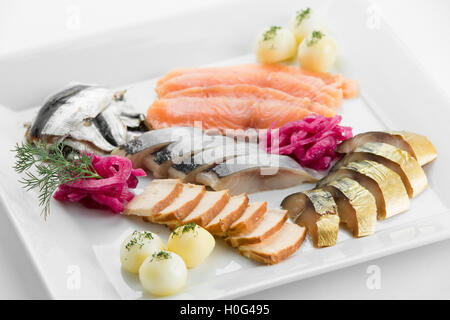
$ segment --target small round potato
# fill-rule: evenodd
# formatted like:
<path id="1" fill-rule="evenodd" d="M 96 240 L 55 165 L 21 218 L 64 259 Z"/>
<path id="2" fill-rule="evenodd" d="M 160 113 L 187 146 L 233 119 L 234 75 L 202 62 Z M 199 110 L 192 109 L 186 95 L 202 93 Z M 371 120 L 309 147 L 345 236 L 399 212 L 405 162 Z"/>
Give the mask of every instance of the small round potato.
<path id="1" fill-rule="evenodd" d="M 298 59 L 302 68 L 318 72 L 327 72 L 334 64 L 337 57 L 337 45 L 333 38 L 320 31 L 314 31 L 299 45 L 298 52 Z"/>
<path id="2" fill-rule="evenodd" d="M 159 251 L 165 249 L 165 245 L 158 235 L 150 232 L 144 231 L 135 231 L 127 237 L 122 243 L 120 249 L 120 258 L 122 266 L 125 270 L 132 273 L 137 274 L 142 263 L 146 258 L 150 256 L 154 253 Z"/>
<path id="3" fill-rule="evenodd" d="M 324 32 L 328 30 L 323 18 L 318 15 L 315 11 L 309 8 L 304 9 L 296 12 L 292 17 L 289 23 L 289 28 L 294 35 L 298 44 L 299 44 L 314 30 L 320 30 Z"/>
<path id="4" fill-rule="evenodd" d="M 256 50 L 256 54 L 259 61 L 265 63 L 273 63 L 289 59 L 295 56 L 296 48 L 297 44 L 294 36 L 290 30 L 277 26 L 272 26 L 267 28 L 259 35 L 257 39 Z"/>
<path id="5" fill-rule="evenodd" d="M 188 268 L 192 268 L 200 264 L 212 251 L 215 245 L 215 239 L 208 231 L 194 223 L 190 223 L 183 226 L 180 226 L 173 231 L 168 240 L 168 250 L 176 253 L 182 257 Z"/>
<path id="6" fill-rule="evenodd" d="M 185 285 L 187 277 L 187 268 L 182 258 L 175 253 L 162 250 L 146 258 L 139 269 L 139 277 L 141 284 L 145 290 L 152 294 L 159 296 L 165 296 L 174 294 L 180 291 Z"/>

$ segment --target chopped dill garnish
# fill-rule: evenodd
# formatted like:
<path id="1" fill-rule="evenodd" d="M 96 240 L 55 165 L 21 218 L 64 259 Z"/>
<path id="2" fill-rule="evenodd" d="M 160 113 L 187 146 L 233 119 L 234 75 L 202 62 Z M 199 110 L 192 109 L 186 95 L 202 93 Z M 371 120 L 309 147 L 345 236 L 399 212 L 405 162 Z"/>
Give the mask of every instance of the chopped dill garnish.
<path id="1" fill-rule="evenodd" d="M 268 30 L 264 32 L 263 37 L 263 41 L 265 41 L 272 40 L 275 36 L 278 30 L 282 28 L 279 26 L 271 26 Z"/>
<path id="2" fill-rule="evenodd" d="M 132 239 L 126 244 L 125 248 L 129 251 L 130 251 L 132 247 L 136 245 L 140 247 L 138 248 L 142 248 L 144 244 L 144 240 L 147 239 L 153 240 L 153 236 L 152 233 L 144 231 L 142 231 L 140 232 L 135 230 L 132 234 Z"/>
<path id="3" fill-rule="evenodd" d="M 153 252 L 151 261 L 153 261 L 155 259 L 161 260 L 165 260 L 171 258 L 171 254 L 167 251 L 162 250 L 157 253 L 154 253 Z"/>
<path id="4" fill-rule="evenodd" d="M 296 20 L 297 26 L 299 26 L 305 18 L 309 16 L 310 12 L 310 8 L 309 7 L 300 11 L 297 11 L 296 16 Z"/>
<path id="5" fill-rule="evenodd" d="M 313 31 L 309 40 L 308 38 L 307 45 L 309 46 L 314 45 L 319 40 L 321 39 L 326 35 L 320 31 Z"/>
<path id="6" fill-rule="evenodd" d="M 172 233 L 172 237 L 176 236 L 180 236 L 178 235 L 191 231 L 189 230 L 195 231 L 197 224 L 195 223 L 188 223 L 188 224 L 181 226 L 177 227 Z"/>

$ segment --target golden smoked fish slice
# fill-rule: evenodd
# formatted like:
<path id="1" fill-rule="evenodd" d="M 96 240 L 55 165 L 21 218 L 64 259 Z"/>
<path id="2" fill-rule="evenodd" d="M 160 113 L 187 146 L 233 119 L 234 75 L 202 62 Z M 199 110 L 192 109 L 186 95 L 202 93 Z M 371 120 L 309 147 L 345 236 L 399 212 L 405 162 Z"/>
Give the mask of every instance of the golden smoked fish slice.
<path id="1" fill-rule="evenodd" d="M 282 201 L 281 206 L 283 209 L 288 210 L 291 220 L 301 226 L 306 227 L 307 231 L 315 247 L 323 247 L 332 246 L 336 244 L 340 221 L 338 213 L 338 208 L 331 193 L 323 189 L 315 189 L 313 190 L 305 191 L 292 194 L 287 197 Z"/>
<path id="2" fill-rule="evenodd" d="M 352 231 L 354 237 L 360 237 L 370 235 L 374 233 L 376 228 L 377 214 L 376 200 L 371 193 L 357 182 L 348 178 L 343 178 L 329 183 L 329 185 L 323 188 L 331 193 L 338 207 L 338 210 L 341 222 L 345 223 L 348 228 Z"/>
<path id="3" fill-rule="evenodd" d="M 317 187 L 323 187 L 333 181 L 346 177 L 355 180 L 370 192 L 375 198 L 377 206 L 377 215 L 379 220 L 385 219 L 405 211 L 409 209 L 410 203 L 405 187 L 399 175 L 382 164 L 368 160 L 351 162 L 337 170 L 332 172 L 318 182 Z"/>
<path id="4" fill-rule="evenodd" d="M 359 134 L 351 138 L 346 140 L 339 144 L 336 150 L 339 153 L 345 154 L 353 152 L 355 149 L 369 142 L 379 142 L 389 144 L 407 152 L 416 159 L 421 166 L 422 166 L 436 159 L 437 155 L 436 149 L 434 147 L 427 137 L 414 133 L 404 131 L 396 132 L 371 131 Z"/>
<path id="5" fill-rule="evenodd" d="M 376 142 L 368 142 L 363 145 L 355 149 L 354 152 L 348 154 L 335 165 L 332 170 L 336 170 L 350 162 L 362 160 L 371 160 L 382 164 L 397 173 L 401 178 L 404 184 L 410 198 L 414 197 L 425 190 L 428 185 L 426 174 L 415 158 L 412 157 L 409 153 L 389 144 Z"/>

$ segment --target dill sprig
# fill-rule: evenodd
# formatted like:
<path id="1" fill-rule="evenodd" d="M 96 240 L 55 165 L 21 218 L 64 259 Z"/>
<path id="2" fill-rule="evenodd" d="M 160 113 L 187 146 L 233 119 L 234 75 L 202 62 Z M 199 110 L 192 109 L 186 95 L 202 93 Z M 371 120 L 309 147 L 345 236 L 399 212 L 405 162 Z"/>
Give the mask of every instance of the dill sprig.
<path id="1" fill-rule="evenodd" d="M 13 168 L 20 174 L 24 173 L 26 176 L 19 180 L 27 191 L 34 189 L 38 190 L 39 205 L 44 208 L 41 213 L 46 218 L 50 212 L 50 201 L 52 196 L 59 186 L 65 184 L 74 182 L 83 179 L 92 178 L 101 179 L 101 177 L 92 166 L 92 156 L 86 153 L 80 153 L 75 155 L 70 159 L 64 154 L 64 143 L 49 144 L 40 141 L 33 143 L 28 141 L 20 145 L 16 144 L 14 151 L 16 160 Z"/>

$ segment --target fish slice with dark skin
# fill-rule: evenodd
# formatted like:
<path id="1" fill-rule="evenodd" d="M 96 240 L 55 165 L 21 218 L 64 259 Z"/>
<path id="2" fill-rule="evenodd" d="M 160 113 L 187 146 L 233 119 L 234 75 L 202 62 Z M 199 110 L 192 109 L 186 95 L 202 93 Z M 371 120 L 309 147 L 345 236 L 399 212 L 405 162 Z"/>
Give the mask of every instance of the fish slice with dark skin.
<path id="1" fill-rule="evenodd" d="M 237 156 L 248 154 L 252 152 L 257 152 L 259 148 L 258 144 L 246 143 L 236 143 L 229 143 L 224 146 L 220 146 L 202 151 L 194 155 L 181 160 L 177 163 L 172 164 L 168 171 L 169 177 L 182 179 L 185 182 L 194 183 L 197 174 L 210 168 L 222 162 Z"/>
<path id="2" fill-rule="evenodd" d="M 183 136 L 180 141 L 175 142 L 148 156 L 143 160 L 144 164 L 156 178 L 166 178 L 169 176 L 168 172 L 170 167 L 175 163 L 176 164 L 181 163 L 184 159 L 210 148 L 221 147 L 225 147 L 225 145 L 234 143 L 233 139 L 220 135 L 212 136 L 201 133 L 196 133 L 191 136 Z"/>
<path id="3" fill-rule="evenodd" d="M 61 141 L 67 138 L 70 141 L 67 145 L 78 151 L 98 151 L 103 154 L 108 154 L 118 146 L 149 130 L 148 124 L 143 115 L 136 112 L 124 97 L 126 91 L 118 92 L 105 88 L 89 85 L 77 84 L 58 92 L 47 99 L 39 110 L 27 133 L 27 138 L 32 141 L 40 141 L 53 142 L 57 140 Z"/>
<path id="4" fill-rule="evenodd" d="M 196 182 L 210 187 L 215 190 L 229 189 L 233 196 L 244 192 L 251 193 L 267 190 L 281 189 L 290 187 L 305 182 L 314 182 L 317 180 L 307 172 L 294 160 L 287 156 L 280 156 L 271 154 L 264 155 L 262 153 L 255 155 L 248 155 L 236 157 L 219 164 L 212 168 L 196 175 Z"/>
<path id="5" fill-rule="evenodd" d="M 193 136 L 195 128 L 191 127 L 172 127 L 156 130 L 152 130 L 145 133 L 123 145 L 113 150 L 112 154 L 129 158 L 133 163 L 134 168 L 148 169 L 144 166 L 143 160 L 149 155 L 179 140 L 185 136 Z"/>
<path id="6" fill-rule="evenodd" d="M 323 189 L 316 189 L 312 190 L 291 194 L 282 201 L 281 206 L 283 209 L 288 210 L 290 219 L 300 226 L 305 227 L 315 247 L 323 247 L 332 246 L 336 244 L 340 220 L 338 213 L 338 208 L 331 193 Z"/>

